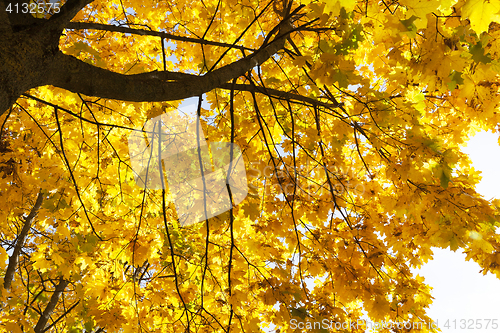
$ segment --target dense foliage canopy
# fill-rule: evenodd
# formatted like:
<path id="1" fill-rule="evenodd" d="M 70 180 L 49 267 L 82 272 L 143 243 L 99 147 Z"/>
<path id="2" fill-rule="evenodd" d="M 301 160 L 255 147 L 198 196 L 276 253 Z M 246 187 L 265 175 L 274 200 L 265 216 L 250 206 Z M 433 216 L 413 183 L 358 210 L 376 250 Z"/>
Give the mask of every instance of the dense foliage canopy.
<path id="1" fill-rule="evenodd" d="M 128 1 L 70 0 L 52 5 L 32 1 L 27 8 L 19 1 L 0 1 L 0 282 L 0 331 L 17 332 L 258 332 L 268 328 L 291 333 L 299 323 L 332 323 L 327 327 L 315 327 L 318 332 L 336 331 L 334 323 L 356 322 L 366 312 L 371 321 L 430 322 L 425 310 L 432 301 L 429 285 L 409 271 L 432 258 L 432 247 L 462 249 L 487 272 L 500 276 L 499 201 L 486 201 L 474 190 L 480 176 L 460 147 L 469 136 L 480 128 L 498 130 L 500 94 L 500 2 L 481 0 L 348 0 Z M 153 118 L 173 110 L 187 97 L 199 98 L 197 110 L 208 142 L 231 142 L 240 146 L 246 168 L 249 192 L 245 199 L 226 212 L 199 223 L 181 225 L 170 190 L 138 187 L 131 164 L 127 137 Z M 348 327 L 345 332 L 364 332 L 365 326 Z M 418 332 L 431 331 L 426 324 Z"/>

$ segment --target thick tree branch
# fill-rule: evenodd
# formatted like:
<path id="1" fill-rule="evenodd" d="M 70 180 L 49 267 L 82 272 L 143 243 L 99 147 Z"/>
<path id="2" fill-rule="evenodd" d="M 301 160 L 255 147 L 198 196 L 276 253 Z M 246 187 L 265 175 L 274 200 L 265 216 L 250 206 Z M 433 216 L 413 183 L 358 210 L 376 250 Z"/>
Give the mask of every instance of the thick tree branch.
<path id="1" fill-rule="evenodd" d="M 39 192 L 37 199 L 30 213 L 26 219 L 23 227 L 21 232 L 18 237 L 13 253 L 9 258 L 9 262 L 4 279 L 4 288 L 8 290 L 10 287 L 14 276 L 15 270 L 19 260 L 19 256 L 29 231 L 31 227 L 32 222 L 36 216 L 41 206 L 43 200 L 43 196 L 41 192 Z"/>
<path id="2" fill-rule="evenodd" d="M 54 291 L 49 302 L 46 307 L 38 321 L 36 326 L 34 329 L 35 333 L 40 333 L 44 332 L 44 329 L 51 315 L 55 308 L 62 293 L 68 284 L 68 281 L 64 280 L 65 279 L 60 278 L 59 282 Z"/>
<path id="3" fill-rule="evenodd" d="M 12 30 L 10 21 L 6 11 L 6 6 L 4 1 L 0 1 L 0 34 L 2 35 L 10 33 L 12 33 Z"/>
<path id="4" fill-rule="evenodd" d="M 6 23 L 10 28 L 10 32 L 16 32 L 41 24 L 48 21 L 47 19 L 36 18 L 28 12 L 26 13 L 23 12 L 24 6 L 28 2 L 25 0 L 0 0 L 0 27 Z M 10 6 L 10 11 L 7 11 L 7 6 L 11 5 Z"/>
<path id="5" fill-rule="evenodd" d="M 88 64 L 74 57 L 58 52 L 54 59 L 50 74 L 45 83 L 77 93 L 104 98 L 138 102 L 147 101 L 160 101 L 177 100 L 200 95 L 212 90 L 233 79 L 243 75 L 254 67 L 260 65 L 284 47 L 288 35 L 289 25 L 285 23 L 281 23 L 285 29 L 275 40 L 252 54 L 237 61 L 217 69 L 202 76 L 188 77 L 184 74 L 171 72 L 154 72 L 131 75 L 120 74 Z"/>
<path id="6" fill-rule="evenodd" d="M 104 24 L 88 22 L 70 22 L 64 26 L 68 29 L 82 30 L 85 29 L 107 31 L 114 32 L 127 33 L 146 36 L 155 36 L 173 40 L 195 43 L 205 45 L 209 45 L 225 47 L 242 50 L 254 51 L 256 50 L 247 47 L 224 43 L 206 40 L 205 39 L 188 37 L 183 36 L 179 36 L 167 33 L 142 29 L 138 29 Z"/>

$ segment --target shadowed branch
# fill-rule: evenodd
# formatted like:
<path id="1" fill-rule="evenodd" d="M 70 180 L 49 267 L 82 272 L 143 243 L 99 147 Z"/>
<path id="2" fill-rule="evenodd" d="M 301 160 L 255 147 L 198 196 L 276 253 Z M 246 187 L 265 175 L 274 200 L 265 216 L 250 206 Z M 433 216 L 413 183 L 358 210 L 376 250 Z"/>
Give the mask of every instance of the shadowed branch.
<path id="1" fill-rule="evenodd" d="M 21 232 L 18 237 L 14 249 L 13 254 L 9 258 L 9 262 L 4 279 L 4 288 L 9 290 L 14 276 L 15 270 L 19 260 L 19 256 L 29 231 L 31 227 L 31 225 L 39 210 L 43 201 L 43 196 L 41 192 L 39 192 L 37 199 L 30 213 L 26 219 L 23 227 Z"/>

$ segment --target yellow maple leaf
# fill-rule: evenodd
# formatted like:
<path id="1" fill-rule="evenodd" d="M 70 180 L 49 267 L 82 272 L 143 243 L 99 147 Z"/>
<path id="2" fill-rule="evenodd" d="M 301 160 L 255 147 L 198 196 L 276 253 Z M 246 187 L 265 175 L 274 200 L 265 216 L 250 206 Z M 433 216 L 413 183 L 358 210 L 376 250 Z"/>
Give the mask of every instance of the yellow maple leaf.
<path id="1" fill-rule="evenodd" d="M 472 29 L 479 35 L 483 32 L 487 31 L 489 26 L 491 22 L 500 22 L 500 4 L 498 1 L 482 0 L 467 0 L 465 4 L 462 9 L 462 18 L 469 18 L 471 25 Z"/>

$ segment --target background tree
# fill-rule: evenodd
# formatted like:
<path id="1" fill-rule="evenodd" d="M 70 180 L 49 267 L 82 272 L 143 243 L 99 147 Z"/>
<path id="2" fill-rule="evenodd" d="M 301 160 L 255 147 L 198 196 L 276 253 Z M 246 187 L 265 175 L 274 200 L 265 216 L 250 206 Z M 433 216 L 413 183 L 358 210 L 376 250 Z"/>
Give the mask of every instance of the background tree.
<path id="1" fill-rule="evenodd" d="M 484 269 L 500 276 L 500 245 L 497 233 L 499 201 L 487 202 L 474 190 L 480 176 L 459 148 L 466 138 L 480 128 L 498 130 L 500 24 L 498 2 L 478 0 L 428 1 L 256 1 L 69 1 L 55 5 L 0 1 L 0 172 L 0 267 L 3 280 L 0 295 L 2 330 L 13 332 L 256 332 L 273 323 L 281 332 L 293 331 L 292 318 L 302 322 L 355 322 L 365 309 L 372 320 L 429 322 L 425 312 L 432 299 L 428 285 L 409 271 L 432 257 L 431 247 L 462 249 Z M 174 108 L 186 97 L 199 97 L 198 111 L 208 140 L 235 142 L 242 148 L 249 175 L 250 192 L 245 201 L 223 214 L 197 224 L 180 227 L 169 190 L 142 189 L 134 183 L 126 137 L 150 119 Z M 346 331 L 364 332 L 362 325 Z"/>

